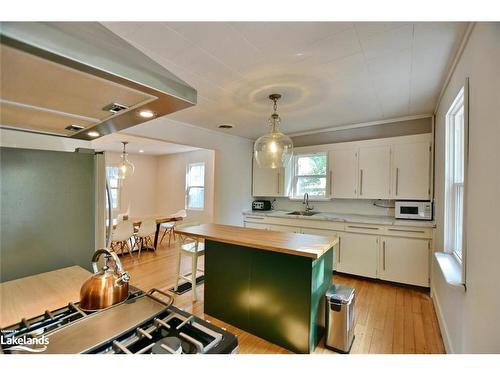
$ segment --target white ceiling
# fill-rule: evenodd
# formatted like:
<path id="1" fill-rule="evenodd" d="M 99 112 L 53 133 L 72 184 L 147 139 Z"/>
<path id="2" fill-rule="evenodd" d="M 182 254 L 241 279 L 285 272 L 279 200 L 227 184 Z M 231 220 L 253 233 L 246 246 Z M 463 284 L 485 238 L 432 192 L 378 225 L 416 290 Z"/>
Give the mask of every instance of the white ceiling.
<path id="1" fill-rule="evenodd" d="M 453 59 L 467 27 L 467 23 L 327 22 L 257 22 L 253 23 L 215 22 L 208 23 L 198 22 L 173 23 L 169 22 L 120 22 L 103 24 L 198 90 L 198 104 L 194 107 L 169 115 L 169 118 L 212 129 L 223 123 L 233 123 L 235 128 L 226 132 L 254 139 L 267 131 L 267 118 L 271 111 L 271 103 L 266 97 L 275 92 L 283 94 L 278 108 L 283 120 L 282 131 L 291 133 L 377 120 L 432 113 L 449 66 Z"/>
<path id="2" fill-rule="evenodd" d="M 154 155 L 161 155 L 199 150 L 198 148 L 177 144 L 160 141 L 152 139 L 128 135 L 121 133 L 112 133 L 112 134 L 101 137 L 91 142 L 92 147 L 97 151 L 101 151 L 122 152 L 123 148 L 122 141 L 126 141 L 130 143 L 126 146 L 127 153 L 135 154 Z"/>

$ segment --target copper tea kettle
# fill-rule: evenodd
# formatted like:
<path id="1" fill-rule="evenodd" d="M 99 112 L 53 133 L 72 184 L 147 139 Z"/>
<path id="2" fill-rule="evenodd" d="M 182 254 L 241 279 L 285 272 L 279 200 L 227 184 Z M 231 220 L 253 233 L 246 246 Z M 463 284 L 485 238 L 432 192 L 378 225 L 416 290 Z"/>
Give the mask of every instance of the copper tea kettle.
<path id="1" fill-rule="evenodd" d="M 94 254 L 92 258 L 92 263 L 94 274 L 88 279 L 84 283 L 80 291 L 80 309 L 89 311 L 103 309 L 126 300 L 128 296 L 128 289 L 130 277 L 128 273 L 124 271 L 121 263 L 115 252 L 104 249 L 99 249 Z M 97 263 L 101 255 L 105 254 L 105 264 L 101 270 L 98 269 Z M 112 258 L 114 266 L 110 268 L 110 259 Z"/>

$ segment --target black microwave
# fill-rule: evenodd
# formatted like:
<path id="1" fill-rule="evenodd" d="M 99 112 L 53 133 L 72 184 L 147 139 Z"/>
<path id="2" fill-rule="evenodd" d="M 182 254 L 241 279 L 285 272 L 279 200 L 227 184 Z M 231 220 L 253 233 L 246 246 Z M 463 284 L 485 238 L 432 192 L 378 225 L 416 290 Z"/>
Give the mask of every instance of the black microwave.
<path id="1" fill-rule="evenodd" d="M 252 210 L 263 211 L 268 211 L 272 209 L 272 205 L 270 200 L 256 200 L 252 202 Z"/>

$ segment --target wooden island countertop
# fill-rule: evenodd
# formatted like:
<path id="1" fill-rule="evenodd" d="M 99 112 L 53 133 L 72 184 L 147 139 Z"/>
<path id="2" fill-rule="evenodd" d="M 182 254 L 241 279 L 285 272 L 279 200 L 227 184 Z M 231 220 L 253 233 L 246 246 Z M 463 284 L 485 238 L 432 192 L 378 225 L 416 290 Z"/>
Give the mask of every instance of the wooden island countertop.
<path id="1" fill-rule="evenodd" d="M 217 224 L 202 224 L 175 229 L 175 232 L 193 237 L 200 238 L 226 243 L 260 249 L 287 254 L 296 255 L 316 259 L 320 258 L 327 251 L 338 243 L 338 236 L 327 236 L 303 234 L 241 227 Z"/>
<path id="2" fill-rule="evenodd" d="M 90 272 L 78 266 L 73 266 L 1 283 L 0 284 L 0 328 L 4 328 L 17 323 L 24 318 L 28 319 L 41 315 L 47 310 L 54 310 L 65 306 L 70 302 L 77 303 L 80 299 L 80 289 L 85 280 L 92 274 Z"/>

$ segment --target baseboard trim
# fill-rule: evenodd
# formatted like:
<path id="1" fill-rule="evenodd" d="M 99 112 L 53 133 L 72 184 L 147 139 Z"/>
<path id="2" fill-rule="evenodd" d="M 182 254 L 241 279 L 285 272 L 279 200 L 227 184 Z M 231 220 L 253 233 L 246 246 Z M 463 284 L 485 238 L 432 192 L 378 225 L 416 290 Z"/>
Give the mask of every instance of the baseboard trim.
<path id="1" fill-rule="evenodd" d="M 447 326 L 440 306 L 439 300 L 435 292 L 434 293 L 435 288 L 433 287 L 431 282 L 431 291 L 430 295 L 434 305 L 438 321 L 439 327 L 445 348 L 446 354 L 455 354 L 448 332 Z"/>

